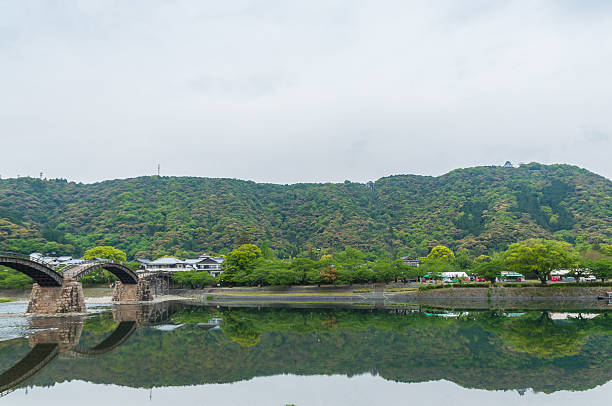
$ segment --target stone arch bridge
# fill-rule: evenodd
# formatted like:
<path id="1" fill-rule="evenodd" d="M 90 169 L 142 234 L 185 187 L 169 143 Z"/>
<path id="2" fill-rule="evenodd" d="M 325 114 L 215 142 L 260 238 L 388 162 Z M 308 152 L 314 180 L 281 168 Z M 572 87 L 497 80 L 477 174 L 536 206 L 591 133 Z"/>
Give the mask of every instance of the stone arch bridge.
<path id="1" fill-rule="evenodd" d="M 0 252 L 0 265 L 14 269 L 31 277 L 34 281 L 27 312 L 32 313 L 53 313 L 86 312 L 81 278 L 98 269 L 105 269 L 118 278 L 113 291 L 113 302 L 142 302 L 151 301 L 154 294 L 166 294 L 168 291 L 170 274 L 152 273 L 139 275 L 125 265 L 103 260 L 85 262 L 58 270 L 43 262 L 34 260 L 27 256 L 13 253 Z"/>

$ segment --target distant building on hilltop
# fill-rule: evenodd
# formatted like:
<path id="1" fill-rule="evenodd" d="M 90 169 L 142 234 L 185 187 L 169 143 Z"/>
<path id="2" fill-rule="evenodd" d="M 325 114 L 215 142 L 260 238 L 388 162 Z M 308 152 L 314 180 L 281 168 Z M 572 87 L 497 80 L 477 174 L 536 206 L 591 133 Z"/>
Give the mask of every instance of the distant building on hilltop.
<path id="1" fill-rule="evenodd" d="M 514 168 L 513 164 L 510 161 L 506 161 L 504 165 L 503 164 L 503 168 Z"/>

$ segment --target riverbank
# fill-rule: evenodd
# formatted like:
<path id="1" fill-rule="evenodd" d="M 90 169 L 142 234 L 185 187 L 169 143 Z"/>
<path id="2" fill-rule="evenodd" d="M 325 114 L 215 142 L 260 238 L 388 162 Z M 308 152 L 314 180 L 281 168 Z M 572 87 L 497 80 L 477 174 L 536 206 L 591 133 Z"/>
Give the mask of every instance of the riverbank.
<path id="1" fill-rule="evenodd" d="M 268 287 L 213 288 L 198 290 L 176 290 L 176 294 L 182 297 L 192 298 L 207 302 L 222 303 L 250 303 L 262 302 L 285 303 L 353 303 L 377 301 L 385 301 L 397 303 L 414 303 L 438 301 L 459 300 L 490 302 L 548 301 L 553 302 L 576 301 L 592 301 L 607 306 L 607 301 L 598 301 L 598 297 L 606 295 L 607 291 L 612 291 L 612 287 L 591 287 L 564 285 L 534 287 L 530 286 L 518 287 L 447 287 L 439 289 L 432 289 L 422 290 L 416 284 L 396 285 L 320 286 Z"/>

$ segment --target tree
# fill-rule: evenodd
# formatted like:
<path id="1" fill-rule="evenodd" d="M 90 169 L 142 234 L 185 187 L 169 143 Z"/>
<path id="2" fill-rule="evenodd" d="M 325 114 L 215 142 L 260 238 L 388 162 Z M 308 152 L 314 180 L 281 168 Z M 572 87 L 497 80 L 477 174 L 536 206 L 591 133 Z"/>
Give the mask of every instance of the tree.
<path id="1" fill-rule="evenodd" d="M 326 262 L 331 261 L 333 257 L 332 256 L 331 254 L 323 254 L 319 260 L 321 262 Z"/>
<path id="2" fill-rule="evenodd" d="M 307 275 L 312 271 L 317 268 L 318 264 L 317 262 L 311 259 L 305 258 L 297 258 L 292 261 L 290 265 L 291 270 L 296 273 L 297 279 L 297 283 L 305 283 L 307 279 Z"/>
<path id="3" fill-rule="evenodd" d="M 427 256 L 425 260 L 427 261 L 432 260 L 437 260 L 441 259 L 450 262 L 454 260 L 455 256 L 452 250 L 447 247 L 442 245 L 437 245 L 439 246 L 435 246 Z"/>
<path id="4" fill-rule="evenodd" d="M 373 267 L 375 277 L 377 282 L 383 282 L 387 283 L 396 279 L 399 275 L 399 268 L 395 266 L 395 264 L 391 262 L 385 261 L 380 261 L 373 264 L 375 265 Z"/>
<path id="5" fill-rule="evenodd" d="M 408 266 L 406 265 L 403 272 L 403 277 L 407 279 L 409 279 L 418 278 L 419 280 L 427 274 L 427 266 Z"/>
<path id="6" fill-rule="evenodd" d="M 127 261 L 127 257 L 125 252 L 111 246 L 99 246 L 88 249 L 83 255 L 83 258 L 89 260 L 99 258 L 110 260 L 117 263 L 123 263 Z"/>
<path id="7" fill-rule="evenodd" d="M 497 278 L 501 276 L 501 272 L 506 269 L 504 262 L 500 260 L 492 260 L 488 262 L 482 262 L 477 265 L 475 269 L 475 273 L 479 276 L 484 278 L 488 281 L 493 285 L 494 285 Z"/>
<path id="8" fill-rule="evenodd" d="M 267 281 L 269 285 L 277 285 L 286 286 L 295 284 L 298 280 L 295 272 L 285 267 L 275 267 L 270 270 Z"/>
<path id="9" fill-rule="evenodd" d="M 584 266 L 596 277 L 604 282 L 607 279 L 612 278 L 612 260 L 604 259 L 598 259 L 600 260 L 587 261 Z"/>
<path id="10" fill-rule="evenodd" d="M 575 268 L 571 270 L 571 271 L 568 275 L 572 277 L 574 277 L 576 282 L 579 282 L 581 278 L 589 274 L 591 272 L 588 268 L 588 263 L 590 262 L 589 260 L 585 258 L 581 258 L 577 263 Z"/>
<path id="11" fill-rule="evenodd" d="M 125 252 L 111 246 L 98 246 L 89 249 L 83 254 L 83 258 L 89 260 L 99 258 L 109 260 L 118 263 L 124 263 L 128 260 Z M 116 280 L 115 276 L 106 270 L 100 269 L 92 272 L 81 279 L 84 285 L 95 284 L 105 284 L 110 283 Z"/>
<path id="12" fill-rule="evenodd" d="M 233 282 L 239 284 L 244 284 L 252 286 L 259 286 L 267 284 L 270 271 L 272 267 L 275 267 L 278 261 L 267 260 L 263 258 L 259 258 L 253 262 L 251 269 L 247 271 L 242 271 L 234 278 Z"/>
<path id="13" fill-rule="evenodd" d="M 241 245 L 229 253 L 226 257 L 223 265 L 230 268 L 234 267 L 238 269 L 243 270 L 247 269 L 254 261 L 262 256 L 262 252 L 256 245 L 252 244 L 245 244 Z"/>
<path id="14" fill-rule="evenodd" d="M 24 289 L 29 286 L 31 286 L 33 282 L 31 278 L 26 275 L 16 271 L 12 271 L 7 275 L 1 275 L 0 280 L 0 289 Z"/>
<path id="15" fill-rule="evenodd" d="M 334 260 L 338 265 L 350 268 L 354 268 L 358 266 L 364 262 L 365 257 L 365 253 L 359 250 L 350 247 L 346 247 L 344 251 L 340 251 L 334 255 Z"/>
<path id="16" fill-rule="evenodd" d="M 427 275 L 428 279 L 435 280 L 440 279 L 442 272 L 451 272 L 455 270 L 452 264 L 446 259 L 442 258 L 438 259 L 428 260 L 418 267 L 420 271 L 425 273 L 422 275 Z"/>
<path id="17" fill-rule="evenodd" d="M 314 268 L 308 271 L 307 271 L 305 279 L 306 283 L 311 284 L 316 284 L 320 286 L 320 285 L 322 281 L 322 272 L 318 269 Z"/>
<path id="18" fill-rule="evenodd" d="M 261 248 L 262 257 L 266 259 L 274 259 L 275 257 L 274 251 L 271 249 L 267 241 L 265 239 L 261 244 L 260 250 Z"/>
<path id="19" fill-rule="evenodd" d="M 330 265 L 330 266 L 325 267 L 321 272 L 321 279 L 325 282 L 334 284 L 338 276 L 338 270 L 334 267 Z"/>
<path id="20" fill-rule="evenodd" d="M 175 284 L 181 287 L 188 287 L 192 289 L 202 288 L 206 286 L 209 286 L 215 282 L 215 278 L 207 272 L 203 271 L 195 271 L 176 272 L 172 275 L 172 279 Z"/>
<path id="21" fill-rule="evenodd" d="M 523 274 L 532 273 L 540 280 L 542 284 L 546 284 L 547 279 L 552 271 L 556 269 L 573 268 L 577 265 L 578 256 L 569 243 L 560 241 L 539 239 L 530 239 L 522 242 L 511 244 L 505 254 L 505 258 L 507 266 L 512 269 Z"/>
<path id="22" fill-rule="evenodd" d="M 243 279 L 253 268 L 257 260 L 262 257 L 262 252 L 255 244 L 244 244 L 236 248 L 227 255 L 224 261 L 223 266 L 224 270 L 223 275 L 223 282 L 238 283 L 238 279 Z"/>
<path id="23" fill-rule="evenodd" d="M 477 264 L 485 262 L 489 262 L 493 259 L 490 256 L 483 254 L 475 258 L 474 262 Z"/>
<path id="24" fill-rule="evenodd" d="M 467 270 L 471 269 L 474 265 L 474 262 L 470 257 L 466 251 L 461 251 L 455 258 L 455 264 L 459 269 L 463 270 Z"/>

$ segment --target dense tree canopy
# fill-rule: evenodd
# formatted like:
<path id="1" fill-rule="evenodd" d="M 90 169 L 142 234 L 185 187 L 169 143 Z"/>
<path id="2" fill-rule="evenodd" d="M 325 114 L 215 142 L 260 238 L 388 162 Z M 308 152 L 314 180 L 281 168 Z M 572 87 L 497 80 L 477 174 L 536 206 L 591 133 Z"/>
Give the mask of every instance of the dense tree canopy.
<path id="1" fill-rule="evenodd" d="M 550 240 L 534 239 L 530 239 L 523 242 L 515 243 L 511 244 L 506 254 L 506 263 L 508 267 L 524 274 L 535 274 L 541 282 L 545 283 L 553 270 L 560 269 L 571 269 L 577 266 L 578 262 L 578 255 L 569 243 Z"/>
<path id="2" fill-rule="evenodd" d="M 127 259 L 126 253 L 120 250 L 110 246 L 99 246 L 88 249 L 83 255 L 83 258 L 89 260 L 97 258 L 106 259 L 119 263 L 124 263 Z"/>
<path id="3" fill-rule="evenodd" d="M 444 245 L 456 252 L 466 251 L 473 256 L 506 249 L 509 243 L 530 238 L 556 239 L 578 244 L 599 242 L 603 248 L 612 243 L 612 181 L 574 166 L 527 164 L 517 168 L 481 167 L 456 170 L 439 177 L 401 175 L 382 178 L 373 183 L 372 189 L 361 183 L 273 185 L 236 180 L 180 177 L 145 177 L 88 184 L 28 178 L 0 180 L 0 249 L 25 253 L 37 252 L 80 256 L 88 248 L 99 245 L 116 247 L 126 252 L 129 257 L 193 256 L 203 253 L 227 253 L 240 243 L 249 241 L 262 246 L 264 258 L 293 258 L 306 253 L 313 259 L 348 246 L 361 250 L 369 260 L 376 258 L 396 259 L 404 255 L 425 256 L 435 246 Z"/>
<path id="4" fill-rule="evenodd" d="M 497 278 L 501 277 L 501 272 L 506 271 L 506 264 L 501 260 L 497 259 L 495 260 L 481 262 L 477 264 L 474 270 L 476 275 L 484 278 L 494 284 Z"/>
<path id="5" fill-rule="evenodd" d="M 455 258 L 454 252 L 447 247 L 442 245 L 437 246 L 433 247 L 429 254 L 425 257 L 425 261 L 430 261 L 443 260 L 447 262 L 452 262 Z"/>
<path id="6" fill-rule="evenodd" d="M 612 259 L 597 259 L 599 260 L 585 261 L 585 268 L 596 277 L 604 281 L 612 278 Z"/>

